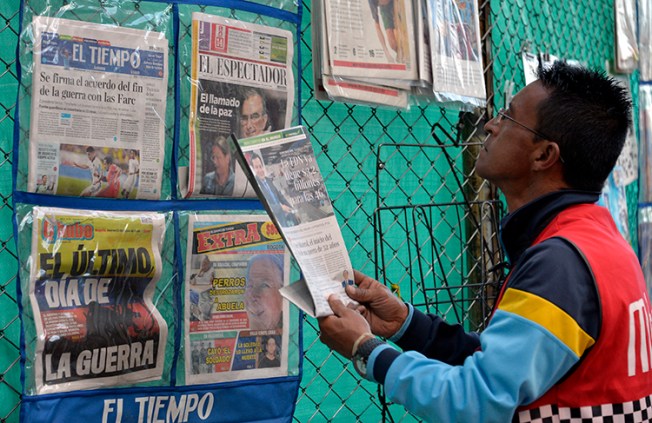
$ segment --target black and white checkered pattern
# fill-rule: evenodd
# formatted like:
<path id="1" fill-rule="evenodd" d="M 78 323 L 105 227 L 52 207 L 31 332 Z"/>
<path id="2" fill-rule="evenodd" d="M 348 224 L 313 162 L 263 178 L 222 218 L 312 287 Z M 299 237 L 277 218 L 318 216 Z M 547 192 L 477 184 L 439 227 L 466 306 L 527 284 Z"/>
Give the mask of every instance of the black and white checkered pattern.
<path id="1" fill-rule="evenodd" d="M 563 407 L 559 407 L 556 405 L 547 405 L 534 409 L 519 412 L 514 418 L 513 422 L 528 423 L 645 423 L 652 422 L 652 395 L 641 399 L 620 404 L 606 404 L 594 406 L 587 406 L 575 408 Z"/>

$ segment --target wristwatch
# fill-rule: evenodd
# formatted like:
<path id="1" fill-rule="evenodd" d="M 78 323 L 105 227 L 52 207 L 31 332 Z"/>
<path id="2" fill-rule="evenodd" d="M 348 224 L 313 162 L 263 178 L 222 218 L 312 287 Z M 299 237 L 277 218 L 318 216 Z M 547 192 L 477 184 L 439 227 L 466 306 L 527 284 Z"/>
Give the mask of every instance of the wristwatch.
<path id="1" fill-rule="evenodd" d="M 374 337 L 363 342 L 358 348 L 355 354 L 351 358 L 355 369 L 360 376 L 366 379 L 367 371 L 367 363 L 370 355 L 373 350 L 380 345 L 382 345 L 384 342 L 377 338 Z"/>

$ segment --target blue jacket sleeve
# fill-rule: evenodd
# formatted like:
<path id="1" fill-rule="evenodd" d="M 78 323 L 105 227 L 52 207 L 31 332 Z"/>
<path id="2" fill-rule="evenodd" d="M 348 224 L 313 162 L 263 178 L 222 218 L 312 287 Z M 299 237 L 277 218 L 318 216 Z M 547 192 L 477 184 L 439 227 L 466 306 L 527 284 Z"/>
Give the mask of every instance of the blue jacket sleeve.
<path id="1" fill-rule="evenodd" d="M 399 332 L 399 339 L 391 339 L 405 351 L 416 351 L 429 358 L 436 359 L 448 364 L 462 364 L 466 358 L 480 348 L 479 334 L 473 332 L 467 333 L 460 324 L 450 324 L 440 317 L 432 314 L 425 314 L 408 305 L 410 312 L 404 326 Z"/>
<path id="2" fill-rule="evenodd" d="M 480 335 L 481 350 L 468 357 L 461 366 L 452 366 L 437 360 L 430 359 L 417 352 L 400 353 L 388 345 L 375 348 L 369 359 L 368 368 L 373 370 L 367 375 L 368 379 L 384 384 L 387 396 L 391 401 L 402 404 L 409 410 L 427 421 L 450 422 L 500 422 L 509 421 L 519 405 L 532 402 L 544 393 L 579 361 L 578 355 L 542 326 L 514 313 L 498 310 L 487 329 Z"/>

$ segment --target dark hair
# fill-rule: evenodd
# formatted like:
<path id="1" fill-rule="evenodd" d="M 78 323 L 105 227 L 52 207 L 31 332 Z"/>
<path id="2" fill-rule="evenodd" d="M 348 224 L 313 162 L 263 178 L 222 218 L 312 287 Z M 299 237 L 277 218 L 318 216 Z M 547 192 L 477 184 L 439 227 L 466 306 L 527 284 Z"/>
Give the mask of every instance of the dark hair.
<path id="1" fill-rule="evenodd" d="M 552 66 L 539 69 L 538 78 L 550 96 L 539 105 L 537 131 L 546 135 L 559 145 L 560 153 L 563 160 L 563 176 L 565 181 L 571 188 L 585 190 L 600 191 L 606 179 L 613 168 L 623 147 L 628 130 L 631 124 L 631 101 L 625 87 L 604 73 L 577 66 L 570 65 L 561 61 L 556 61 Z"/>
<path id="2" fill-rule="evenodd" d="M 113 164 L 113 157 L 110 155 L 108 155 L 104 157 L 103 161 L 105 161 L 108 165 Z"/>
<path id="3" fill-rule="evenodd" d="M 262 159 L 260 155 L 256 153 L 251 153 L 250 157 L 249 158 L 250 163 L 254 164 L 253 163 L 253 161 L 257 159 L 258 160 L 262 163 L 260 164 L 264 164 Z"/>
<path id="4" fill-rule="evenodd" d="M 242 100 L 240 108 L 241 110 L 244 105 L 244 102 L 248 99 L 252 97 L 257 96 L 261 98 L 262 106 L 263 110 L 263 114 L 267 114 L 267 104 L 265 95 L 258 89 L 250 87 L 246 87 L 242 93 Z"/>
<path id="5" fill-rule="evenodd" d="M 90 146 L 89 145 L 86 149 L 87 154 L 88 153 L 91 152 L 95 152 L 95 151 L 94 147 Z"/>
<path id="6" fill-rule="evenodd" d="M 225 137 L 220 135 L 215 140 L 212 144 L 211 149 L 211 156 L 213 155 L 212 150 L 213 148 L 217 148 L 221 151 L 223 155 L 226 155 L 231 156 L 231 152 L 229 144 L 226 138 Z"/>

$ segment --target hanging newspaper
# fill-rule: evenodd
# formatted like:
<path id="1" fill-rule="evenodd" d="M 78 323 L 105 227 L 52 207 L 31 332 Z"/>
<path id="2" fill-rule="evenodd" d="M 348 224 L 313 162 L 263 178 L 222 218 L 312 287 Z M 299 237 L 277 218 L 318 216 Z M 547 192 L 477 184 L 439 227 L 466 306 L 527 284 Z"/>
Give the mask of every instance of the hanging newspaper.
<path id="1" fill-rule="evenodd" d="M 652 3 L 643 1 L 642 1 L 638 3 L 638 47 L 640 56 L 639 61 L 640 81 L 652 81 Z"/>
<path id="2" fill-rule="evenodd" d="M 31 103 L 28 191 L 61 195 L 155 199 L 160 198 L 163 165 L 165 153 L 164 140 L 168 74 L 168 41 L 162 33 L 39 16 L 35 16 L 32 23 L 33 37 L 33 73 Z"/>
<path id="3" fill-rule="evenodd" d="M 636 20 L 637 10 L 637 4 L 636 0 L 617 0 L 614 2 L 615 26 L 615 37 L 616 41 L 615 52 L 615 68 L 617 72 L 624 73 L 631 73 L 638 67 L 639 53 L 637 41 L 637 24 Z"/>
<path id="4" fill-rule="evenodd" d="M 35 207 L 33 211 L 33 225 L 29 295 L 37 335 L 34 366 L 36 392 L 40 394 L 85 389 L 94 389 L 159 379 L 162 374 L 167 333 L 167 324 L 151 301 L 162 270 L 160 250 L 164 233 L 165 217 L 158 213 L 97 212 Z"/>
<path id="5" fill-rule="evenodd" d="M 431 54 L 433 78 L 433 90 L 438 101 L 458 103 L 464 107 L 469 106 L 483 107 L 486 102 L 486 96 L 480 45 L 479 19 L 475 0 L 447 0 L 441 1 L 427 0 L 430 35 Z"/>
<path id="6" fill-rule="evenodd" d="M 333 75 L 345 77 L 359 77 L 363 72 L 366 78 L 389 78 L 403 80 L 418 80 L 418 66 L 416 58 L 413 5 L 411 0 L 325 0 L 323 13 L 326 18 L 328 52 Z"/>
<path id="7" fill-rule="evenodd" d="M 186 383 L 191 384 L 281 376 L 287 376 L 289 308 L 280 293 L 280 289 L 288 284 L 290 268 L 290 256 L 277 229 L 267 215 L 190 215 L 185 292 L 185 322 L 186 328 L 185 347 Z"/>
<path id="8" fill-rule="evenodd" d="M 312 16 L 313 40 L 313 69 L 315 81 L 315 97 L 320 100 L 325 100 L 329 98 L 336 101 L 342 101 L 350 103 L 356 103 L 374 106 L 381 105 L 399 108 L 408 108 L 408 91 L 394 87 L 381 85 L 378 79 L 364 79 L 358 74 L 356 78 L 349 78 L 333 75 L 328 52 L 328 39 L 326 28 L 325 16 L 322 12 L 323 0 L 314 0 L 313 5 Z M 410 81 L 404 81 L 409 85 Z"/>
<path id="9" fill-rule="evenodd" d="M 302 126 L 267 134 L 233 141 L 237 149 L 238 160 L 247 174 L 261 201 L 274 221 L 300 268 L 304 279 L 283 289 L 282 294 L 312 316 L 323 316 L 333 314 L 327 300 L 331 294 L 337 294 L 344 303 L 352 302 L 343 289 L 348 284 L 353 284 L 353 273 L 350 259 L 308 136 Z"/>
<path id="10" fill-rule="evenodd" d="M 182 181 L 182 190 L 185 196 L 255 197 L 255 193 L 248 185 L 246 177 L 233 159 L 227 139 L 232 132 L 247 137 L 284 128 L 290 125 L 294 100 L 293 53 L 293 38 L 291 32 L 272 27 L 254 24 L 201 13 L 193 13 L 190 116 L 189 125 L 190 160 L 187 181 Z"/>

